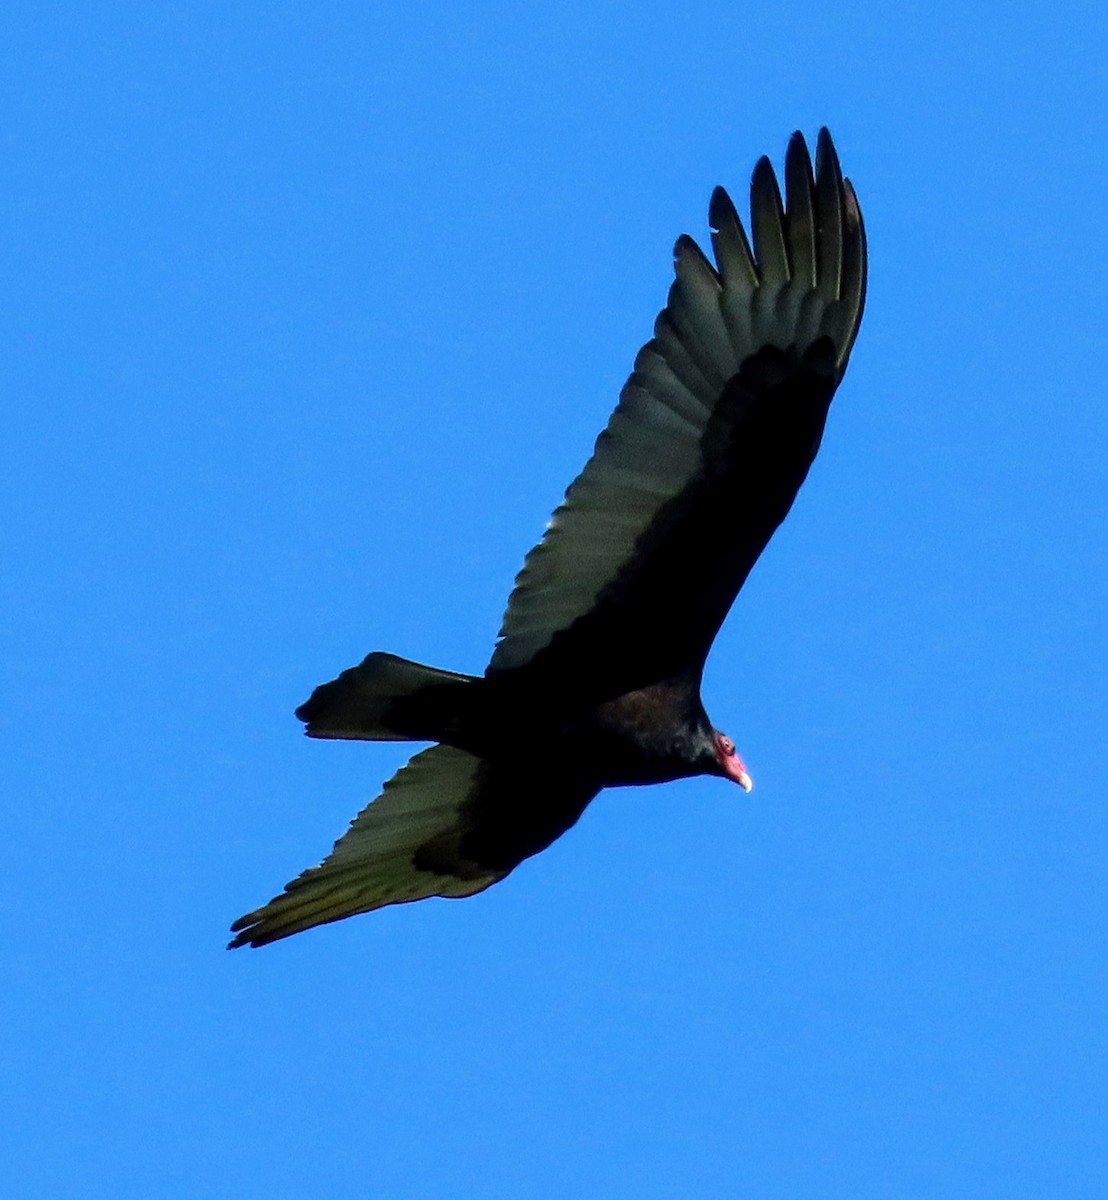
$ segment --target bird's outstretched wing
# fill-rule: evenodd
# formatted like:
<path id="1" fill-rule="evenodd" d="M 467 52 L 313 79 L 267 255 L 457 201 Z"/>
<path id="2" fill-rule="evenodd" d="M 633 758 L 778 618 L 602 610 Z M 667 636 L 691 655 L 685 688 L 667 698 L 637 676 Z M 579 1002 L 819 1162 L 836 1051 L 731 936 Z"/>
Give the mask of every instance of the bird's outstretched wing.
<path id="1" fill-rule="evenodd" d="M 732 202 L 722 188 L 714 191 L 709 212 L 716 265 L 710 263 L 693 240 L 683 235 L 675 245 L 675 283 L 593 454 L 518 575 L 487 675 L 494 676 L 525 666 L 550 683 L 610 695 L 699 667 L 748 572 L 791 505 L 818 448 L 830 399 L 841 378 L 860 323 L 865 291 L 866 247 L 860 212 L 851 184 L 844 179 L 827 129 L 819 134 L 815 173 L 802 135 L 794 134 L 786 155 L 784 204 L 768 158 L 756 164 L 751 187 L 752 252 Z"/>
<path id="2" fill-rule="evenodd" d="M 264 945 L 312 927 L 389 905 L 435 896 L 462 897 L 478 893 L 506 876 L 523 859 L 543 849 L 575 822 L 596 790 L 553 775 L 536 779 L 525 770 L 490 763 L 453 747 L 438 745 L 418 753 L 386 783 L 382 794 L 359 814 L 322 864 L 309 869 L 286 885 L 285 891 L 264 906 L 239 918 L 230 928 L 236 935 L 229 947 Z"/>

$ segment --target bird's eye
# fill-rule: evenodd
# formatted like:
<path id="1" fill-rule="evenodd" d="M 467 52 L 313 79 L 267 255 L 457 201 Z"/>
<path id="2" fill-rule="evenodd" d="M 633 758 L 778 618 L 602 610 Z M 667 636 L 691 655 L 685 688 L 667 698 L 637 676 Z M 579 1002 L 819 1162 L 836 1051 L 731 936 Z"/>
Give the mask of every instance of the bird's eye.
<path id="1" fill-rule="evenodd" d="M 725 736 L 720 738 L 720 749 L 725 756 L 732 756 L 735 752 L 735 744 L 727 737 Z"/>

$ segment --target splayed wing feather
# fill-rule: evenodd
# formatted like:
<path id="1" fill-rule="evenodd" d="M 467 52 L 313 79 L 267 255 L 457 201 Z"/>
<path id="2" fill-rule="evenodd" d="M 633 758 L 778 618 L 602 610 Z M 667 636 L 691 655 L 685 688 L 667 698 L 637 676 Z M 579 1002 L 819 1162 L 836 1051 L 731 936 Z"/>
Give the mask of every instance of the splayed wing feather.
<path id="1" fill-rule="evenodd" d="M 841 322 L 836 330 L 840 333 L 842 348 L 839 359 L 840 370 L 843 370 L 857 335 L 865 296 L 867 276 L 867 248 L 861 211 L 852 185 L 849 180 L 843 180 L 844 217 L 844 245 L 842 279 L 840 290 L 840 305 L 837 311 Z"/>
<path id="2" fill-rule="evenodd" d="M 789 281 L 790 275 L 785 227 L 785 216 L 778 184 L 769 157 L 762 157 L 756 165 L 751 182 L 751 220 L 755 254 L 763 285 L 779 287 Z"/>
<path id="3" fill-rule="evenodd" d="M 817 236 L 813 177 L 811 163 L 803 137 L 797 132 L 791 139 L 787 150 L 785 171 L 788 250 L 792 281 L 796 285 L 795 294 L 802 295 L 800 288 L 812 289 L 816 287 Z"/>
<path id="4" fill-rule="evenodd" d="M 843 180 L 837 154 L 827 130 L 823 129 L 818 136 L 816 162 L 816 195 L 818 264 L 816 278 L 816 286 L 822 299 L 835 301 L 840 293 L 844 254 L 843 231 Z"/>
<path id="5" fill-rule="evenodd" d="M 746 234 L 729 194 L 721 187 L 716 187 L 713 192 L 709 208 L 709 220 L 714 254 L 725 285 L 740 289 L 744 287 L 752 289 L 758 286 L 759 278 Z"/>

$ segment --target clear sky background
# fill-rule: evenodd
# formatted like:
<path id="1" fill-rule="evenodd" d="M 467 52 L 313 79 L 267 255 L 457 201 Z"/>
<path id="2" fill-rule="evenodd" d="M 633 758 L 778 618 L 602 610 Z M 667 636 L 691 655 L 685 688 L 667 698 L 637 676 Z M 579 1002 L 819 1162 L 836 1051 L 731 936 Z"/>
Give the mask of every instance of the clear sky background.
<path id="1" fill-rule="evenodd" d="M 1105 328 L 1108 16 L 1094 3 L 455 4 L 24 4 L 0 40 L 2 527 L 0 1178 L 13 1198 L 566 1198 L 1102 1197 L 1108 1193 L 1108 900 Z M 868 311 L 811 480 L 738 602 L 708 664 L 708 711 L 738 741 L 759 786 L 751 796 L 714 779 L 603 794 L 569 835 L 480 898 L 391 908 L 257 951 L 223 952 L 228 923 L 320 857 L 406 755 L 403 747 L 308 742 L 291 713 L 315 685 L 379 648 L 468 672 L 484 667 L 514 572 L 589 451 L 667 291 L 675 235 L 704 236 L 710 188 L 725 182 L 743 210 L 753 162 L 827 122 L 863 204 L 872 252 Z"/>

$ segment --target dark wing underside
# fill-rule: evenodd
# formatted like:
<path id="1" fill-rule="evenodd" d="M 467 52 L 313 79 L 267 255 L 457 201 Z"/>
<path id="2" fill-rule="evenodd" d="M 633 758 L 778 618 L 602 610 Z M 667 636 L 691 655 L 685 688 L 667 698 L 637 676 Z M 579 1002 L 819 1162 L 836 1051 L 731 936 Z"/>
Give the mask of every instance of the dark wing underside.
<path id="1" fill-rule="evenodd" d="M 385 786 L 383 793 L 360 813 L 326 859 L 287 884 L 284 893 L 233 923 L 231 947 L 264 945 L 309 928 L 386 906 L 435 896 L 462 897 L 478 893 L 506 876 L 519 862 L 546 847 L 577 820 L 598 789 L 570 779 L 498 763 L 494 765 L 453 747 L 437 745 L 414 756 Z"/>
<path id="2" fill-rule="evenodd" d="M 820 131 L 814 175 L 803 136 L 794 134 L 786 155 L 786 206 L 767 158 L 757 164 L 751 186 L 753 255 L 731 200 L 718 188 L 710 205 L 715 268 L 685 235 L 675 247 L 676 282 L 595 451 L 517 578 L 487 675 L 494 676 L 526 665 L 551 686 L 590 684 L 597 695 L 616 694 L 699 666 L 747 575 L 793 501 L 818 448 L 831 398 L 842 376 L 860 321 L 865 292 L 866 252 L 860 212 L 851 185 L 842 178 L 830 135 Z"/>

